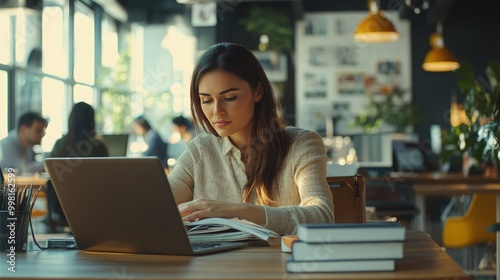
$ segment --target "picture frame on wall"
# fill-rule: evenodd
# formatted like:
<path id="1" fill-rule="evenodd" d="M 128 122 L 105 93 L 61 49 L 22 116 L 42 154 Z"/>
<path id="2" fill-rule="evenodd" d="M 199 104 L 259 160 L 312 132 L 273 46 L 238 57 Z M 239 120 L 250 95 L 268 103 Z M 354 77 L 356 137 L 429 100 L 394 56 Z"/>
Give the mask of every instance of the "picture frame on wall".
<path id="1" fill-rule="evenodd" d="M 364 79 L 365 73 L 339 73 L 337 77 L 337 90 L 340 95 L 359 95 L 365 93 L 365 84 Z"/>
<path id="2" fill-rule="evenodd" d="M 316 67 L 329 66 L 331 63 L 333 59 L 333 48 L 325 46 L 311 46 L 309 49 L 309 65 L 312 66 Z"/>
<path id="3" fill-rule="evenodd" d="M 328 21 L 326 17 L 306 17 L 305 19 L 305 23 L 304 34 L 309 36 L 313 35 L 318 36 L 326 36 L 328 33 Z"/>
<path id="4" fill-rule="evenodd" d="M 329 118 L 330 114 L 329 108 L 324 104 L 309 104 L 307 107 L 307 111 L 309 112 L 305 118 L 305 124 L 304 128 L 312 130 L 318 132 L 322 136 L 326 136 L 327 124 L 327 118 Z"/>
<path id="5" fill-rule="evenodd" d="M 341 45 L 340 45 L 335 48 L 336 58 L 336 65 L 339 66 L 357 66 L 360 64 L 359 60 L 360 60 L 358 52 L 359 52 L 359 48 L 354 45 L 348 44 L 343 44 Z"/>
<path id="6" fill-rule="evenodd" d="M 399 61 L 389 60 L 386 60 L 377 62 L 377 68 L 376 79 L 379 86 L 377 93 L 388 94 L 392 93 L 395 89 L 402 88 L 400 83 L 401 79 L 401 64 Z"/>
<path id="7" fill-rule="evenodd" d="M 304 74 L 305 86 L 306 84 L 305 96 L 307 99 L 320 98 L 326 98 L 327 94 L 327 78 L 326 73 L 322 72 L 314 73 L 316 72 L 308 72 Z"/>

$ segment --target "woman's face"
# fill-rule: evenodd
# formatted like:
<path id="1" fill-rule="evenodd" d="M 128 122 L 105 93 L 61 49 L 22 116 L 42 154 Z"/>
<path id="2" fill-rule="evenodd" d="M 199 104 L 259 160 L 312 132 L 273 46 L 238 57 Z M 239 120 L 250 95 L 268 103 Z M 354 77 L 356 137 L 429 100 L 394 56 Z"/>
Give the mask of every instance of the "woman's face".
<path id="1" fill-rule="evenodd" d="M 199 82 L 198 87 L 201 108 L 204 114 L 218 134 L 222 137 L 229 136 L 235 145 L 248 143 L 251 133 L 255 102 L 259 101 L 261 97 L 261 93 L 257 90 L 252 89 L 248 82 L 231 73 L 218 70 L 214 70 L 203 75 Z"/>

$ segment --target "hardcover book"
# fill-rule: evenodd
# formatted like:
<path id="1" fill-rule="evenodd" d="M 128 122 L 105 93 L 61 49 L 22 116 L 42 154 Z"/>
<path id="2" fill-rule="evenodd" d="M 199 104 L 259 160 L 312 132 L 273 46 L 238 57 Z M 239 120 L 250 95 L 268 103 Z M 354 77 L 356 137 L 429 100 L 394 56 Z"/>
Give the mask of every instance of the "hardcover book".
<path id="1" fill-rule="evenodd" d="M 294 261 L 320 261 L 343 260 L 378 259 L 399 259 L 403 258 L 403 242 L 358 242 L 348 243 L 344 242 L 340 243 L 308 243 L 300 241 L 295 241 L 292 246 L 292 257 Z"/>
<path id="2" fill-rule="evenodd" d="M 353 260 L 331 261 L 296 261 L 289 259 L 285 265 L 287 272 L 293 273 L 336 272 L 351 272 L 374 271 L 395 271 L 395 260 Z"/>
<path id="3" fill-rule="evenodd" d="M 337 224 L 333 223 L 329 224 L 302 224 L 298 226 L 297 233 L 298 239 L 305 242 L 316 243 L 349 242 L 385 241 L 403 241 L 405 238 L 405 228 L 401 224 L 393 222 L 379 222 L 375 223 L 355 223 L 351 224 L 347 223 L 341 224 L 342 223 Z"/>

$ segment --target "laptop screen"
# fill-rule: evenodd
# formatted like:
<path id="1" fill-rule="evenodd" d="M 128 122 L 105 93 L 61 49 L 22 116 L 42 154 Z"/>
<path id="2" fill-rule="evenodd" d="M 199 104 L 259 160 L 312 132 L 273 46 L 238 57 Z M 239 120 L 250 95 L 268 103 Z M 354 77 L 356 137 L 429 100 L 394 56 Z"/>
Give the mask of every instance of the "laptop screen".
<path id="1" fill-rule="evenodd" d="M 101 135 L 101 137 L 104 143 L 105 143 L 109 153 L 109 156 L 116 157 L 127 156 L 129 135 L 125 134 L 104 134 L 106 135 Z"/>

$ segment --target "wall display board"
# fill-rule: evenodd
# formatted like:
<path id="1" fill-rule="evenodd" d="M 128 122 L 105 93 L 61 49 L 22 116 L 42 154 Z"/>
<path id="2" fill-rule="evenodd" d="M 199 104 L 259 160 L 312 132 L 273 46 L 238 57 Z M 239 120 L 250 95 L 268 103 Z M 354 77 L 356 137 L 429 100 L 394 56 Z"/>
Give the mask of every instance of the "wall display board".
<path id="1" fill-rule="evenodd" d="M 296 82 L 297 126 L 316 131 L 325 136 L 338 135 L 350 135 L 362 133 L 362 128 L 352 126 L 353 119 L 363 111 L 369 100 L 370 96 L 376 98 L 390 93 L 397 88 L 404 90 L 408 100 L 411 99 L 411 73 L 410 24 L 408 20 L 401 20 L 396 12 L 383 12 L 391 20 L 400 34 L 400 38 L 396 42 L 386 43 L 363 43 L 355 42 L 353 34 L 357 24 L 368 15 L 367 11 L 361 12 L 328 12 L 306 13 L 302 19 L 296 23 Z"/>

